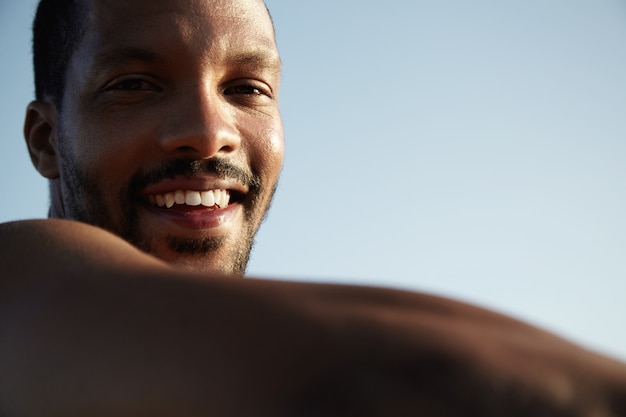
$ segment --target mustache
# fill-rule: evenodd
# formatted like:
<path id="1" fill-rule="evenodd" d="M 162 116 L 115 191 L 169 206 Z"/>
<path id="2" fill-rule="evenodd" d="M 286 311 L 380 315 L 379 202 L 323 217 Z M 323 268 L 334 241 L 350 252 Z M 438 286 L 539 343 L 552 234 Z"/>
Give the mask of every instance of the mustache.
<path id="1" fill-rule="evenodd" d="M 165 161 L 160 165 L 151 169 L 137 173 L 131 179 L 129 188 L 134 192 L 138 192 L 142 189 L 150 185 L 155 184 L 163 180 L 179 177 L 189 177 L 202 174 L 215 176 L 221 179 L 233 179 L 238 181 L 247 186 L 252 194 L 261 188 L 261 181 L 258 175 L 249 172 L 221 158 L 213 158 L 205 160 L 199 160 L 191 158 L 179 158 Z"/>

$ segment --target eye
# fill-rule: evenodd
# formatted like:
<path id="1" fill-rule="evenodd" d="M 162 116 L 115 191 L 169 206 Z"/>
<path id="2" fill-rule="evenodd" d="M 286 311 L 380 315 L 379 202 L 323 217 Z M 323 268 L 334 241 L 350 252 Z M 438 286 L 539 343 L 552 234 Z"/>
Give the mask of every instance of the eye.
<path id="1" fill-rule="evenodd" d="M 105 88 L 105 91 L 162 91 L 162 89 L 154 84 L 143 79 L 137 78 L 132 78 L 113 83 Z"/>
<path id="2" fill-rule="evenodd" d="M 224 90 L 224 94 L 229 96 L 233 95 L 256 96 L 265 96 L 271 98 L 273 97 L 267 88 L 262 88 L 262 87 L 250 84 L 237 84 L 239 85 L 230 86 Z"/>

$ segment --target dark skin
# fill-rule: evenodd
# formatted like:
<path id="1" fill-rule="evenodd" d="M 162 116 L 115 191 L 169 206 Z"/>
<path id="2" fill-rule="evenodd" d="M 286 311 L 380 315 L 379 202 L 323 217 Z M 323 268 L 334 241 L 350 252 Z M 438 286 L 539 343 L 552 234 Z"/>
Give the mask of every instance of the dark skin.
<path id="1" fill-rule="evenodd" d="M 544 416 L 609 417 L 626 415 L 626 365 L 588 351 L 541 330 L 496 313 L 448 299 L 418 293 L 364 287 L 247 280 L 237 273 L 238 260 L 262 219 L 282 164 L 283 142 L 277 95 L 280 72 L 271 23 L 262 3 L 256 0 L 95 0 L 93 18 L 69 68 L 62 112 L 49 100 L 33 101 L 27 111 L 25 135 L 36 169 L 51 181 L 52 215 L 61 219 L 23 221 L 0 225 L 0 413 L 2 417 L 43 416 L 284 416 L 435 417 Z M 229 189 L 240 195 L 227 209 L 184 205 L 164 208 L 157 200 L 180 188 L 195 193 Z M 221 176 L 210 170 L 164 176 L 154 169 L 182 159 L 204 162 L 221 159 L 245 175 Z M 216 242 L 207 253 L 177 252 L 171 241 Z M 126 219 L 131 213 L 137 227 L 126 241 Z M 257 188 L 245 179 L 248 174 L 258 178 Z M 150 181 L 142 181 L 144 172 L 157 172 Z"/>
<path id="2" fill-rule="evenodd" d="M 418 293 L 359 287 L 248 280 L 183 272 L 136 249 L 110 233 L 76 222 L 44 220 L 5 224 L 1 230 L 2 240 L 14 242 L 0 256 L 5 274 L 1 283 L 0 406 L 5 416 L 74 415 L 167 416 L 171 415 L 272 416 L 405 416 L 412 415 L 445 416 L 622 416 L 626 410 L 626 365 L 592 353 L 555 336 L 512 319 L 470 305 Z M 38 262 L 17 263 L 24 247 L 30 247 L 29 257 Z"/>
<path id="3" fill-rule="evenodd" d="M 268 207 L 282 166 L 284 141 L 279 106 L 281 64 L 269 15 L 261 0 L 137 0 L 130 3 L 123 0 L 94 1 L 84 35 L 68 65 L 64 93 L 60 104 L 48 98 L 29 104 L 25 126 L 25 136 L 35 168 L 51 182 L 52 217 L 78 220 L 107 229 L 157 257 L 190 270 L 242 274 L 251 242 Z M 178 192 L 193 194 L 227 192 L 231 195 L 230 203 L 213 206 L 178 204 L 166 207 L 157 201 Z"/>

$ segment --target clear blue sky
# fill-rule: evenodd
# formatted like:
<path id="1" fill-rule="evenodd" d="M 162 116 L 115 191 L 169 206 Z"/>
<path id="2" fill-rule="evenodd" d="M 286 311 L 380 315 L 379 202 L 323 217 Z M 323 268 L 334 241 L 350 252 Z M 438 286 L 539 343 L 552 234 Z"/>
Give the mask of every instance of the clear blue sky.
<path id="1" fill-rule="evenodd" d="M 248 273 L 258 276 L 382 285 L 449 295 L 500 310 L 547 328 L 594 349 L 626 358 L 626 59 L 626 4 L 619 0 L 522 0 L 518 1 L 456 0 L 339 0 L 267 0 L 276 24 L 284 66 L 281 104 L 287 132 L 287 158 L 278 195 L 260 235 Z M 0 50 L 4 58 L 1 67 L 0 132 L 3 142 L 0 169 L 0 189 L 6 200 L 0 209 L 0 221 L 45 216 L 48 201 L 46 184 L 31 167 L 21 133 L 24 109 L 32 94 L 28 31 L 35 0 L 0 1 Z"/>

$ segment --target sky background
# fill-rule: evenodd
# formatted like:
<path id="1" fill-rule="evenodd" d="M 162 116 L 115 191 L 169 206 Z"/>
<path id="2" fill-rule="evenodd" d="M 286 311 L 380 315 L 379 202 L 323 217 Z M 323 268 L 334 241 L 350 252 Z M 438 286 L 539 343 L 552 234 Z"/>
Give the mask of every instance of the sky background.
<path id="1" fill-rule="evenodd" d="M 286 130 L 287 150 L 282 179 L 271 213 L 258 236 L 248 273 L 253 276 L 385 286 L 434 293 L 472 302 L 524 319 L 586 346 L 626 360 L 626 2 L 619 0 L 383 0 L 266 0 L 273 15 L 284 66 L 281 103 Z M 30 27 L 35 0 L 0 1 L 0 138 L 0 191 L 6 200 L 0 209 L 0 221 L 46 216 L 48 201 L 47 184 L 31 166 L 21 132 L 25 108 L 33 93 L 30 59 Z"/>

